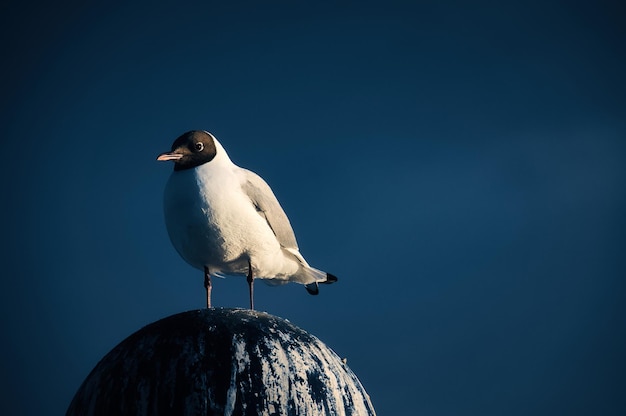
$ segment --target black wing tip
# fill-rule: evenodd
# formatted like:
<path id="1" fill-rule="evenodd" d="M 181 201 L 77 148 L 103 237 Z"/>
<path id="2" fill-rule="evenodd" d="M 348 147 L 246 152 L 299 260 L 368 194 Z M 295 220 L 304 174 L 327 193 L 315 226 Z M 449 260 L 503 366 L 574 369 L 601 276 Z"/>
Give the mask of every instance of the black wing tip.
<path id="1" fill-rule="evenodd" d="M 318 283 L 325 284 L 329 284 L 334 283 L 338 281 L 337 277 L 327 272 L 326 276 L 326 280 L 321 282 L 316 282 L 304 285 L 308 293 L 312 295 L 318 295 L 319 293 L 319 287 Z"/>
<path id="2" fill-rule="evenodd" d="M 319 293 L 319 288 L 317 282 L 316 282 L 309 284 L 305 285 L 305 287 L 308 293 L 312 295 L 318 295 Z"/>
<path id="3" fill-rule="evenodd" d="M 334 283 L 338 281 L 338 278 L 335 276 L 329 273 L 327 273 L 326 277 L 326 281 L 320 283 L 326 284 L 330 284 Z"/>

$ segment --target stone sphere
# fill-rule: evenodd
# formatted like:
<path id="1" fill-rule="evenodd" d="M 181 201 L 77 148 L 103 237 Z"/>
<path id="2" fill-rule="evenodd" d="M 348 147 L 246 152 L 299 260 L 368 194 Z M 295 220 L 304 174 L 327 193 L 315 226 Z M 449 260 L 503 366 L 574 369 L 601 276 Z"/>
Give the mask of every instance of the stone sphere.
<path id="1" fill-rule="evenodd" d="M 67 415 L 344 415 L 376 415 L 370 399 L 356 376 L 334 352 L 315 337 L 285 320 L 265 313 L 241 309 L 212 308 L 181 313 L 168 317 L 146 326 L 123 341 L 105 356 L 91 372 L 79 388 L 68 409 Z"/>

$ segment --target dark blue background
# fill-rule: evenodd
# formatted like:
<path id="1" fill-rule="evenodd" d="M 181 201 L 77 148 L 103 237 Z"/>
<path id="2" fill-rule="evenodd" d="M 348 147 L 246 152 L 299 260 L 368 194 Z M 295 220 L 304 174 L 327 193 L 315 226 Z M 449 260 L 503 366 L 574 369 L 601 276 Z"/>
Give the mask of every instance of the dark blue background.
<path id="1" fill-rule="evenodd" d="M 379 415 L 624 414 L 626 383 L 625 263 L 626 233 L 626 32 L 624 7 L 615 2 L 522 2 L 378 2 L 328 3 L 289 1 L 178 4 L 68 3 L 64 6 L 17 2 L 2 8 L 1 178 L 2 182 L 2 341 L 0 414 L 63 414 L 80 383 L 101 357 L 129 334 L 162 317 L 203 306 L 202 275 L 179 258 L 167 238 L 162 215 L 162 191 L 172 166 L 154 161 L 181 132 L 205 128 L 216 134 L 235 162 L 257 172 L 269 182 L 291 219 L 303 253 L 311 264 L 340 276 L 340 282 L 312 298 L 298 284 L 275 288 L 258 284 L 257 308 L 281 316 L 319 337 L 348 362 L 370 394 Z M 217 306 L 244 307 L 248 304 L 245 278 L 216 281 L 213 296 Z"/>

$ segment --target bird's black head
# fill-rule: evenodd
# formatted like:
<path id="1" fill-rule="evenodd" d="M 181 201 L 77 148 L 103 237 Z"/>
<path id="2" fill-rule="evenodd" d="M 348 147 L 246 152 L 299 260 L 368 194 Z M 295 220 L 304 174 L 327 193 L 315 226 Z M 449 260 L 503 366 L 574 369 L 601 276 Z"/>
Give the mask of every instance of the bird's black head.
<path id="1" fill-rule="evenodd" d="M 171 151 L 160 154 L 157 158 L 158 161 L 166 161 L 170 160 L 175 162 L 174 170 L 177 171 L 194 168 L 210 161 L 216 156 L 216 147 L 214 137 L 210 134 L 204 131 L 189 131 L 178 137 L 172 145 Z"/>

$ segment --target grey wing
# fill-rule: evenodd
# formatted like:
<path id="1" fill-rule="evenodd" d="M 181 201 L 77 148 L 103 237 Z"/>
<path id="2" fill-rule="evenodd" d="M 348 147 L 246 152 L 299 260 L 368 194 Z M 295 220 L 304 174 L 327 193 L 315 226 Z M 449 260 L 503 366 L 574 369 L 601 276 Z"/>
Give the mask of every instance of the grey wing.
<path id="1" fill-rule="evenodd" d="M 264 217 L 270 227 L 276 236 L 281 246 L 285 248 L 298 248 L 294 233 L 288 218 L 268 184 L 258 175 L 246 169 L 241 168 L 243 175 L 242 188 L 253 203 L 260 215 Z"/>

